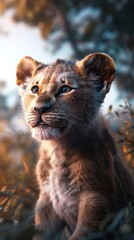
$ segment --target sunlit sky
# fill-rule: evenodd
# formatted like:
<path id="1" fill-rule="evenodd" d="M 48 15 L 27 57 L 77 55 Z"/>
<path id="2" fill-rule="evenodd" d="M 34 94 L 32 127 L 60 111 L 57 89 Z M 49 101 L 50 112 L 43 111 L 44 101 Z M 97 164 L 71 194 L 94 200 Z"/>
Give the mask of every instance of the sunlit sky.
<path id="1" fill-rule="evenodd" d="M 41 38 L 39 30 L 37 28 L 29 27 L 23 23 L 14 24 L 10 17 L 12 12 L 8 10 L 8 12 L 0 17 L 0 32 L 4 33 L 0 35 L 0 80 L 5 80 L 7 85 L 5 93 L 13 92 L 17 92 L 17 88 L 15 84 L 16 75 L 16 66 L 22 57 L 26 56 L 30 56 L 34 58 L 39 61 L 48 63 L 52 62 L 57 58 L 69 58 L 69 54 L 71 50 L 68 44 L 65 46 L 56 53 L 52 53 L 50 44 L 49 44 Z M 104 108 L 105 110 L 111 104 L 116 104 L 116 99 L 117 101 L 118 95 L 115 86 L 113 85 L 110 92 L 105 99 Z M 15 99 L 12 96 L 10 103 L 12 105 L 12 101 Z"/>

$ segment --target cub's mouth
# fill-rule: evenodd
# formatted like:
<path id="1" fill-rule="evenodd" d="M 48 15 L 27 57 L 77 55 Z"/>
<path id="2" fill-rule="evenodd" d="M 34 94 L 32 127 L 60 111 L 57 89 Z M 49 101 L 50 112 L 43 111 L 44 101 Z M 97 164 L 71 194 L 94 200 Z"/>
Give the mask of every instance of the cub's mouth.
<path id="1" fill-rule="evenodd" d="M 34 128 L 35 127 L 37 127 L 41 125 L 45 127 L 49 126 L 50 128 L 50 125 L 46 123 L 41 119 L 35 124 Z"/>
<path id="2" fill-rule="evenodd" d="M 40 118 L 33 116 L 32 118 L 27 117 L 27 121 L 31 128 L 32 132 L 32 136 L 37 139 L 43 140 L 47 140 L 54 139 L 61 137 L 64 132 L 65 132 L 67 125 L 63 120 L 61 123 L 61 120 L 53 116 L 52 118 L 52 116 L 48 118 L 46 116 L 41 116 Z M 44 118 L 46 117 L 46 119 Z"/>
<path id="3" fill-rule="evenodd" d="M 40 123 L 36 124 L 37 125 L 33 128 L 32 129 L 32 136 L 38 139 L 44 140 L 48 140 L 56 138 L 58 138 L 64 133 L 65 129 L 65 126 L 64 128 L 62 127 L 54 127 L 47 124 L 41 121 Z"/>

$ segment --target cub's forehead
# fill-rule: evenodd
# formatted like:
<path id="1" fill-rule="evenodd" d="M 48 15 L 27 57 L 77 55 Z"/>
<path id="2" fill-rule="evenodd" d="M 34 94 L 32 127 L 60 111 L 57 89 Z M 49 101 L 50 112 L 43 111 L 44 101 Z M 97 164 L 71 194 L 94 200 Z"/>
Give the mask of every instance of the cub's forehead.
<path id="1" fill-rule="evenodd" d="M 75 68 L 75 67 L 74 63 L 62 60 L 57 60 L 55 63 L 48 65 L 45 66 L 36 73 L 34 77 L 33 82 L 37 84 L 49 84 L 49 83 L 53 84 L 70 83 L 68 82 L 72 83 L 78 76 L 78 74 Z"/>

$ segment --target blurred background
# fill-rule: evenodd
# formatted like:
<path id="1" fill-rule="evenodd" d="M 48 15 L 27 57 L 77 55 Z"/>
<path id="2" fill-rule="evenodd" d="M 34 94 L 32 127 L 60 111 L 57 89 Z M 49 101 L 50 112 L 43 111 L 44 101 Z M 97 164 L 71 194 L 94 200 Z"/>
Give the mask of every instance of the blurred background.
<path id="1" fill-rule="evenodd" d="M 44 63 L 50 63 L 59 58 L 72 59 L 70 60 L 80 59 L 93 52 L 104 52 L 112 56 L 116 63 L 116 79 L 103 105 L 102 110 L 109 121 L 115 133 L 115 139 L 123 154 L 123 158 L 133 170 L 134 164 L 134 0 L 61 0 L 0 0 L 0 189 L 0 223 L 4 226 L 5 222 L 19 222 L 34 206 L 30 204 L 35 201 L 37 194 L 37 187 L 34 174 L 34 167 L 36 162 L 38 146 L 31 138 L 22 114 L 20 100 L 17 93 L 17 88 L 15 84 L 16 78 L 15 74 L 16 70 L 16 66 L 22 57 L 26 56 L 30 56 Z M 0 235 L 5 236 L 5 231 L 1 228 Z"/>

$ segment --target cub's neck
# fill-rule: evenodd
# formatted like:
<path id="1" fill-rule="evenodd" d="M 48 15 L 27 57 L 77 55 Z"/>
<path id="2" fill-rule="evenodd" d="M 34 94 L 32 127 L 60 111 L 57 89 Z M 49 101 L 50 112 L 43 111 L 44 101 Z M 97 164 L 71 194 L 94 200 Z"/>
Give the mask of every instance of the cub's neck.
<path id="1" fill-rule="evenodd" d="M 77 149 L 84 148 L 87 152 L 88 150 L 90 151 L 94 149 L 97 144 L 99 145 L 104 141 L 105 143 L 106 139 L 104 139 L 108 136 L 109 141 L 113 141 L 107 129 L 106 124 L 102 116 L 100 115 L 93 121 L 92 125 L 88 126 L 85 125 L 85 131 L 80 132 L 82 131 L 80 129 L 76 130 L 77 129 L 73 129 L 70 131 L 64 136 L 58 139 L 47 140 L 41 141 L 42 145 L 41 149 L 42 148 L 44 148 L 47 150 L 49 149 L 50 154 L 51 153 L 56 149 L 61 149 L 63 153 L 63 151 L 72 151 L 74 152 L 79 150 Z M 83 131 L 83 126 L 82 129 Z"/>

